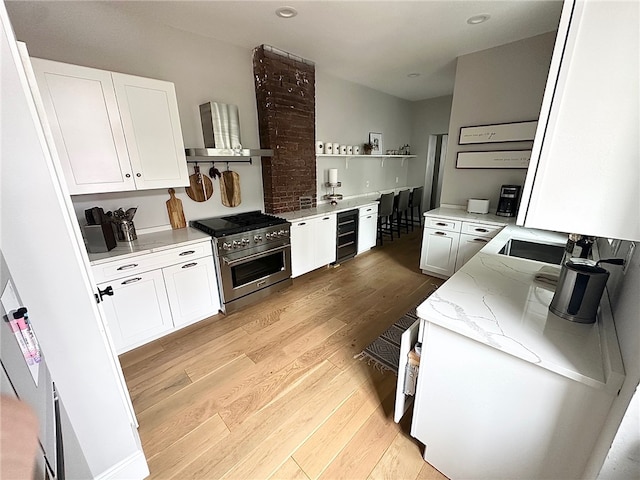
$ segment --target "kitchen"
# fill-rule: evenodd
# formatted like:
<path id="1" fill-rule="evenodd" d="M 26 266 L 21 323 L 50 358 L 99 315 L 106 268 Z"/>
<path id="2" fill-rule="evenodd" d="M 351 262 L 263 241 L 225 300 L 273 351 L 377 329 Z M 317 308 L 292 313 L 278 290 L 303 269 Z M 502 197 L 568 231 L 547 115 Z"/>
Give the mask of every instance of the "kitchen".
<path id="1" fill-rule="evenodd" d="M 378 125 L 374 127 L 365 127 L 363 131 L 346 138 L 340 137 L 341 133 L 349 131 L 345 126 L 333 121 L 333 117 L 322 112 L 332 103 L 323 100 L 321 87 L 326 89 L 324 95 L 333 97 L 339 87 L 344 87 L 344 83 L 334 78 L 323 78 L 321 72 L 317 72 L 317 96 L 318 136 L 322 135 L 326 140 L 333 139 L 342 142 L 355 143 L 371 130 L 384 132 L 385 145 L 402 145 L 410 141 L 405 132 L 412 131 L 413 127 L 406 119 L 402 121 L 406 116 L 397 114 L 405 102 L 394 101 L 388 97 L 371 99 L 366 110 L 372 119 L 377 119 Z M 136 52 L 124 45 L 118 47 L 113 38 L 99 38 L 97 26 L 86 25 L 93 39 L 88 39 L 88 45 L 91 41 L 112 45 L 113 51 L 121 51 L 123 55 L 130 57 L 122 62 L 132 68 L 126 68 L 127 73 L 138 74 L 150 77 L 171 79 L 176 76 L 176 71 L 172 74 L 159 71 L 163 68 L 175 68 L 183 72 L 190 71 L 192 57 L 185 58 L 183 52 L 187 50 L 195 53 L 199 58 L 210 58 L 216 52 L 199 45 L 199 41 L 188 42 L 185 46 L 186 39 L 175 38 L 177 34 L 170 29 L 170 39 L 177 41 L 173 44 L 164 40 L 166 32 L 159 33 L 156 27 L 149 26 L 146 35 L 141 34 L 139 25 L 135 30 L 131 24 L 131 31 L 137 31 L 137 35 L 158 41 L 158 48 L 166 50 L 171 58 L 175 57 L 175 62 L 157 62 L 149 61 L 148 70 L 143 71 L 139 70 L 140 58 Z M 164 192 L 160 193 L 141 192 L 124 197 L 120 194 L 106 194 L 99 197 L 89 198 L 79 207 L 74 201 L 76 209 L 83 212 L 85 206 L 101 205 L 108 209 L 138 205 L 139 209 L 136 225 L 141 230 L 167 224 L 166 212 L 163 207 L 168 195 Z M 181 105 L 187 105 L 186 115 L 183 111 L 181 116 L 185 145 L 192 146 L 202 145 L 199 136 L 197 106 L 203 99 L 190 98 L 191 92 L 198 90 L 194 87 L 201 79 L 189 77 L 184 82 L 176 83 L 177 92 Z M 256 109 L 252 103 L 253 89 L 248 58 L 242 67 L 246 74 L 220 79 L 220 88 L 227 87 L 229 94 L 224 100 L 239 105 L 241 112 L 250 112 Z M 499 172 L 505 176 L 491 172 L 483 172 L 488 176 L 497 176 L 484 191 L 473 191 L 467 186 L 464 193 L 450 190 L 449 197 L 443 196 L 444 203 L 459 204 L 469 196 L 491 196 L 495 202 L 499 186 L 504 183 L 510 183 L 523 180 L 522 172 L 518 172 L 519 177 L 513 180 L 507 176 L 515 173 Z M 259 208 L 262 201 L 261 182 L 259 176 L 259 170 L 256 165 L 237 166 L 243 182 L 243 205 L 248 208 L 254 204 Z M 208 201 L 203 205 L 191 203 L 186 196 L 182 196 L 186 217 L 190 219 L 224 214 L 225 210 L 218 202 L 219 197 L 217 195 L 209 201 L 216 207 L 210 207 Z M 80 48 L 74 57 L 64 57 L 74 51 L 73 41 L 63 47 L 64 52 L 48 55 L 59 60 L 88 65 L 95 61 L 96 55 L 91 53 L 89 49 Z M 241 114 L 242 130 L 245 144 L 257 145 L 257 125 L 255 117 Z M 382 118 L 378 118 L 370 105 L 375 103 L 379 109 L 381 99 L 389 106 Z M 444 113 L 441 123 L 431 131 L 441 133 L 448 130 L 448 113 Z M 106 63 L 99 67 L 119 72 L 125 69 L 115 61 L 113 65 Z M 220 64 L 221 61 L 232 62 L 234 58 L 228 55 L 228 45 L 227 50 L 220 60 L 212 59 L 212 64 Z M 537 42 L 546 44 L 547 60 L 553 39 L 538 38 Z M 532 118 L 528 110 L 510 114 L 517 118 Z M 478 123 L 483 118 L 467 118 L 460 121 L 460 125 Z M 538 102 L 542 91 L 545 74 L 540 75 Z M 109 7 L 102 6 L 107 9 L 100 18 L 109 18 Z M 131 20 L 116 15 L 118 21 L 131 22 Z M 415 153 L 421 153 L 418 142 L 415 142 Z M 534 83 L 525 70 L 528 85 Z M 432 102 L 439 105 L 446 104 L 446 100 L 441 100 Z M 414 177 L 413 173 L 399 172 L 407 177 Z M 371 185 L 372 191 L 383 189 L 376 185 Z M 244 81 L 244 89 L 240 92 L 239 81 Z M 127 23 L 122 23 L 120 28 L 126 28 Z M 384 118 L 395 118 L 392 123 Z M 409 161 L 408 169 L 415 168 Z M 258 188 L 246 188 L 254 184 Z M 46 57 L 44 50 L 40 56 Z M 462 75 L 455 80 L 463 80 Z M 469 56 L 469 62 L 475 60 Z M 391 162 L 385 162 L 388 168 Z M 218 72 L 215 77 L 222 76 Z M 348 84 L 348 88 L 356 88 Z M 514 74 L 519 70 L 514 68 Z M 367 95 L 374 95 L 371 91 Z M 353 168 L 353 161 L 349 167 Z M 34 42 L 29 41 L 28 46 Z M 353 110 L 358 108 L 355 104 Z M 204 205 L 207 209 L 203 212 Z M 326 94 L 330 90 L 331 95 Z M 459 175 L 463 172 L 455 172 Z M 400 183 L 409 184 L 405 181 Z M 456 100 L 454 95 L 454 105 Z"/>

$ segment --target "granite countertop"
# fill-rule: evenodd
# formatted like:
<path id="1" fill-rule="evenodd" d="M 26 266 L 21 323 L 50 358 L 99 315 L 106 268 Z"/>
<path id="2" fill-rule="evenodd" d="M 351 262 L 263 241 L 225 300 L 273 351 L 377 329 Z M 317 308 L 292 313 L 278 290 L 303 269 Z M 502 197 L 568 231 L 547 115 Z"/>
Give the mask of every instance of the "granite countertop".
<path id="1" fill-rule="evenodd" d="M 483 214 L 473 213 L 468 213 L 465 209 L 461 208 L 459 209 L 442 207 L 444 208 L 437 208 L 424 213 L 424 217 L 432 217 L 445 218 L 450 220 L 467 221 L 471 222 L 495 225 L 515 225 L 515 217 L 510 217 L 498 216 L 492 213 Z"/>
<path id="2" fill-rule="evenodd" d="M 211 236 L 196 229 L 189 227 L 175 230 L 170 229 L 152 233 L 139 234 L 134 242 L 117 242 L 117 246 L 109 252 L 99 253 L 88 253 L 91 265 L 96 265 L 112 261 L 116 258 L 123 259 L 136 256 L 201 242 L 204 240 L 211 240 Z"/>
<path id="3" fill-rule="evenodd" d="M 597 322 L 593 324 L 579 324 L 562 319 L 547 310 L 554 293 L 553 287 L 545 286 L 534 280 L 534 274 L 547 263 L 502 255 L 497 253 L 510 238 L 515 238 L 564 245 L 566 238 L 565 234 L 507 226 L 478 253 L 417 308 L 417 312 L 420 318 L 559 374 L 595 388 L 603 388 L 615 395 L 625 378 L 614 324 L 607 298 L 603 296 Z"/>

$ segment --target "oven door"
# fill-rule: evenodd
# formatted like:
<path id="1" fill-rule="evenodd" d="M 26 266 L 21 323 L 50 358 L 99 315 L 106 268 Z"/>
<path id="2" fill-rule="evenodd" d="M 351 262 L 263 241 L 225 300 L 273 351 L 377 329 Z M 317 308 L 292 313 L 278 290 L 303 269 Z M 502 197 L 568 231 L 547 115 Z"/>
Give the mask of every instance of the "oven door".
<path id="1" fill-rule="evenodd" d="M 220 257 L 219 264 L 223 295 L 223 300 L 225 304 L 290 278 L 291 274 L 291 258 L 290 243 L 264 245 L 237 252 L 231 252 Z"/>

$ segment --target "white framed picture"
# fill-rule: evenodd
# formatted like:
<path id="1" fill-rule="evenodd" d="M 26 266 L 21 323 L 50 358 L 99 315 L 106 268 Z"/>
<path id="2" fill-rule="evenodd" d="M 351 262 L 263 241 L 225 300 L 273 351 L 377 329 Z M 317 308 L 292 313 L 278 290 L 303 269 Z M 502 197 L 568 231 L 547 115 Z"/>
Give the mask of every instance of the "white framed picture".
<path id="1" fill-rule="evenodd" d="M 511 150 L 509 151 L 470 152 L 458 152 L 457 155 L 456 167 L 461 169 L 465 168 L 469 169 L 478 168 L 486 169 L 489 168 L 528 168 L 529 163 L 531 156 L 531 150 Z"/>
<path id="2" fill-rule="evenodd" d="M 382 133 L 370 132 L 369 137 L 369 142 L 372 146 L 372 151 L 371 153 L 375 155 L 379 155 L 383 153 Z"/>
<path id="3" fill-rule="evenodd" d="M 503 142 L 524 141 L 533 141 L 537 125 L 537 121 L 530 121 L 526 122 L 520 122 L 480 126 L 460 127 L 459 145 L 470 144 L 495 143 Z"/>

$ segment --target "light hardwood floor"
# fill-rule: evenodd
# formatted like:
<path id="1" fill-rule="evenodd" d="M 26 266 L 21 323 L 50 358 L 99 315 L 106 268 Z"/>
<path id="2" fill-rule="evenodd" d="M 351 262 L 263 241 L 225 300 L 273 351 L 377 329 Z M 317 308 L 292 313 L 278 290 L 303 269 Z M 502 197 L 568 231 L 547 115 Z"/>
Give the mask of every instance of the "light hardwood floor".
<path id="1" fill-rule="evenodd" d="M 420 227 L 413 232 L 333 268 L 324 268 L 295 279 L 292 287 L 233 314 L 215 316 L 125 354 L 120 357 L 139 423 L 139 430 L 153 479 L 268 479 L 442 479 L 446 478 L 421 459 L 422 446 L 410 436 L 408 422 L 398 425 L 393 422 L 394 391 L 397 377 L 393 373 L 380 371 L 353 357 L 441 281 L 419 273 Z"/>

